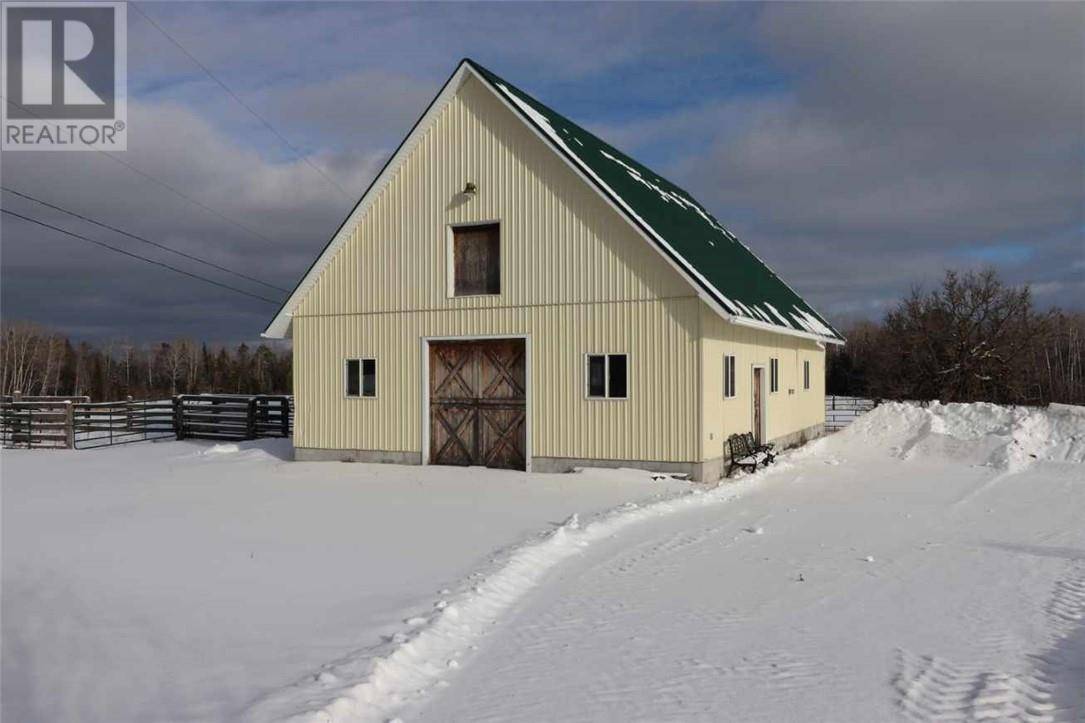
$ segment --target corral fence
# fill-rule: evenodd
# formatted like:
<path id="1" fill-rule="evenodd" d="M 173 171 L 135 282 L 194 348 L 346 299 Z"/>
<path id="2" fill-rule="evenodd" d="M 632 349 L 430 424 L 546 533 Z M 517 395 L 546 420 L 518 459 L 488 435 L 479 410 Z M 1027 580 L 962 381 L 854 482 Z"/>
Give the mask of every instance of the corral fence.
<path id="1" fill-rule="evenodd" d="M 73 406 L 73 447 L 77 449 L 90 449 L 134 442 L 172 438 L 176 436 L 174 425 L 174 405 L 172 400 L 141 400 L 128 399 L 118 402 L 82 403 Z"/>
<path id="2" fill-rule="evenodd" d="M 0 446 L 9 447 L 69 448 L 73 447 L 73 404 L 89 401 L 89 397 L 35 396 L 22 397 L 19 393 L 11 396 L 0 397 Z"/>
<path id="3" fill-rule="evenodd" d="M 174 398 L 174 426 L 178 439 L 195 438 L 234 440 L 290 436 L 291 402 L 289 396 L 260 396 L 250 397 L 230 395 L 182 395 Z"/>
<path id="4" fill-rule="evenodd" d="M 135 442 L 173 438 L 182 439 L 248 440 L 269 437 L 289 437 L 292 429 L 293 413 L 292 397 L 283 395 L 184 395 L 158 400 L 137 400 L 130 398 L 120 401 L 91 403 L 87 397 L 27 397 L 17 395 L 0 398 L 0 443 L 3 447 L 91 449 Z"/>
<path id="5" fill-rule="evenodd" d="M 879 403 L 875 400 L 856 397 L 827 395 L 825 399 L 825 423 L 826 431 L 831 432 L 838 431 L 850 425 L 855 419 L 874 408 Z"/>

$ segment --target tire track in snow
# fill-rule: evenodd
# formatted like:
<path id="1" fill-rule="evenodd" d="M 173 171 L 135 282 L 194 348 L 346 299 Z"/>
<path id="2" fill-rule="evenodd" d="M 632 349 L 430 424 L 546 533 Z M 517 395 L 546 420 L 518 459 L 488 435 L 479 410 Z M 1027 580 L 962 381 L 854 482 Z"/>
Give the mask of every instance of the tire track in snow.
<path id="1" fill-rule="evenodd" d="M 1045 611 L 1050 631 L 1051 645 L 1047 652 L 1028 656 L 1014 673 L 987 669 L 983 666 L 958 664 L 936 656 L 920 656 L 905 650 L 898 650 L 898 672 L 892 683 L 899 697 L 898 702 L 906 718 L 913 721 L 953 721 L 1010 720 L 1031 723 L 1049 723 L 1085 720 L 1085 697 L 1080 693 L 1085 676 L 1085 567 L 1079 563 L 1072 566 L 1068 574 L 1057 581 Z M 998 647 L 1002 640 L 994 631 L 987 642 Z"/>
<path id="2" fill-rule="evenodd" d="M 740 523 L 730 514 L 716 523 L 678 529 L 689 517 L 633 533 L 649 538 L 630 545 L 628 536 L 599 547 L 586 562 L 548 584 L 546 592 L 519 611 L 499 645 L 487 652 L 483 669 L 499 674 L 499 682 L 481 685 L 477 672 L 468 671 L 464 681 L 468 696 L 454 692 L 423 712 L 423 719 L 436 721 L 636 720 L 743 721 L 774 720 L 771 714 L 755 709 L 736 714 L 729 696 L 715 694 L 723 684 L 778 700 L 800 700 L 822 687 L 826 679 L 842 678 L 834 664 L 801 652 L 805 646 L 759 648 L 740 654 L 727 644 L 736 629 L 749 624 L 749 611 L 729 608 L 712 599 L 678 600 L 670 598 L 692 556 L 712 558 L 750 531 L 735 533 Z M 666 615 L 659 615 L 660 604 L 666 604 Z"/>
<path id="3" fill-rule="evenodd" d="M 245 714 L 246 721 L 287 720 L 297 723 L 359 723 L 388 720 L 398 711 L 420 701 L 434 691 L 447 686 L 463 658 L 477 647 L 476 643 L 552 569 L 597 541 L 611 536 L 632 525 L 694 508 L 724 504 L 737 498 L 743 490 L 766 477 L 790 468 L 786 462 L 780 459 L 774 467 L 712 490 L 697 490 L 644 505 L 629 503 L 594 517 L 591 522 L 581 525 L 576 514 L 544 537 L 512 549 L 502 564 L 455 598 L 438 600 L 429 619 L 411 619 L 414 629 L 394 636 L 391 650 L 382 655 L 374 648 L 357 651 L 284 689 L 275 692 L 258 701 Z M 675 546 L 681 548 L 690 543 L 676 539 Z"/>
<path id="4" fill-rule="evenodd" d="M 1035 674 L 1015 675 L 999 671 L 988 671 L 979 666 L 963 666 L 936 656 L 919 656 L 902 649 L 898 654 L 898 674 L 892 683 L 899 696 L 899 704 L 906 718 L 913 721 L 955 721 L 1008 720 L 1044 723 L 1052 720 L 1050 682 Z"/>

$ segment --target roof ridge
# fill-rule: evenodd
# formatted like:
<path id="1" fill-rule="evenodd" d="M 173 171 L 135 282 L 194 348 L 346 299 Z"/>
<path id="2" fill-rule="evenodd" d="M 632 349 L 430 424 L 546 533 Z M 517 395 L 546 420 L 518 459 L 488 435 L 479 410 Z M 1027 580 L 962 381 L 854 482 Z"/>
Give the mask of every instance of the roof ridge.
<path id="1" fill-rule="evenodd" d="M 703 259 L 699 263 L 677 246 L 696 247 L 688 238 L 672 238 L 658 230 L 629 204 L 625 196 L 599 175 L 603 172 L 584 151 L 587 147 L 583 141 L 590 141 L 603 157 L 622 167 L 634 181 L 655 192 L 665 204 L 671 203 L 686 210 L 692 209 L 711 230 L 739 247 L 755 261 L 758 267 L 754 271 L 765 274 L 787 290 L 792 298 L 760 298 L 756 301 L 729 298 L 715 278 L 705 279 L 713 292 L 736 317 L 743 317 L 775 327 L 841 340 L 843 336 L 760 257 L 717 219 L 690 192 L 555 110 L 470 58 L 465 58 L 465 62 L 486 81 L 513 101 L 512 105 L 553 142 L 559 150 L 563 149 L 584 167 L 592 181 L 624 202 L 630 212 L 658 238 L 691 265 L 699 277 L 712 276 L 703 266 L 715 264 L 719 259 Z M 685 228 L 683 236 L 699 233 L 696 228 Z M 791 318 L 785 317 L 772 302 L 779 304 Z M 761 289 L 760 297 L 768 296 L 767 289 Z M 708 240 L 710 246 L 715 247 L 715 242 Z M 526 104 L 531 112 L 520 104 Z"/>
<path id="2" fill-rule="evenodd" d="M 357 222 L 370 206 L 375 192 L 383 187 L 414 145 L 414 140 L 459 89 L 467 72 L 479 78 L 514 113 L 660 252 L 715 310 L 736 324 L 833 343 L 843 343 L 843 337 L 799 295 L 686 190 L 469 58 L 464 57 L 397 147 L 269 323 L 262 336 L 280 338 L 289 333 L 292 313 L 349 235 L 348 227 Z"/>
<path id="3" fill-rule="evenodd" d="M 571 119 L 548 106 L 518 86 L 504 79 L 470 58 L 464 58 L 464 62 L 468 63 L 474 69 L 482 72 L 491 81 L 500 83 L 519 93 L 526 100 L 541 107 L 552 114 L 560 118 L 566 123 L 592 138 L 602 145 L 623 157 L 623 160 L 628 161 L 646 171 L 658 180 L 666 183 L 684 194 L 691 200 L 701 205 L 690 192 L 676 183 L 632 156 Z"/>

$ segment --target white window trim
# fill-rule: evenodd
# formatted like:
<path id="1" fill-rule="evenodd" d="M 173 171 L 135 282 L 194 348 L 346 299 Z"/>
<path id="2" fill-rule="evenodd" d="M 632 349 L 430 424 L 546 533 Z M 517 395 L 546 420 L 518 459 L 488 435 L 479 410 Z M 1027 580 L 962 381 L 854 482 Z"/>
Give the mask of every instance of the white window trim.
<path id="1" fill-rule="evenodd" d="M 631 379 L 631 355 L 626 352 L 588 352 L 583 355 L 584 385 L 584 399 L 590 401 L 624 401 L 630 399 Z M 622 396 L 610 396 L 610 372 L 609 365 L 611 356 L 624 356 L 626 360 L 626 394 Z M 604 378 L 605 396 L 590 396 L 590 370 L 589 361 L 591 356 L 604 356 Z"/>
<path id="2" fill-rule="evenodd" d="M 762 363 L 752 363 L 751 367 L 750 386 L 750 430 L 753 431 L 753 420 L 755 415 L 754 411 L 758 396 L 754 391 L 754 370 L 761 369 L 761 382 L 760 397 L 762 401 L 761 418 L 761 427 L 758 431 L 763 442 L 767 440 L 769 406 L 767 402 L 767 394 L 770 387 L 769 370 L 768 366 Z"/>
<path id="3" fill-rule="evenodd" d="M 723 359 L 723 399 L 733 399 L 737 397 L 737 355 L 724 354 Z M 729 375 L 727 360 L 731 359 L 731 371 Z M 729 384 L 730 377 L 734 377 L 734 384 Z M 730 393 L 727 392 L 730 385 Z"/>
<path id="4" fill-rule="evenodd" d="M 450 223 L 446 227 L 445 261 L 446 269 L 446 298 L 453 299 L 498 298 L 505 293 L 504 255 L 505 245 L 503 223 L 498 219 Z M 459 295 L 455 294 L 455 279 L 454 250 L 455 230 L 487 225 L 497 225 L 499 241 L 499 281 L 500 291 L 496 294 L 481 294 Z"/>
<path id="5" fill-rule="evenodd" d="M 378 398 L 379 390 L 377 359 L 371 355 L 366 357 L 348 357 L 343 360 L 342 369 L 342 388 L 343 398 L 349 400 L 372 399 Z M 374 380 L 374 395 L 364 395 L 362 392 L 363 388 L 362 379 L 364 364 L 365 361 L 373 361 L 375 369 Z M 350 361 L 357 361 L 359 374 L 358 383 L 359 394 L 354 395 L 348 394 L 348 369 Z"/>

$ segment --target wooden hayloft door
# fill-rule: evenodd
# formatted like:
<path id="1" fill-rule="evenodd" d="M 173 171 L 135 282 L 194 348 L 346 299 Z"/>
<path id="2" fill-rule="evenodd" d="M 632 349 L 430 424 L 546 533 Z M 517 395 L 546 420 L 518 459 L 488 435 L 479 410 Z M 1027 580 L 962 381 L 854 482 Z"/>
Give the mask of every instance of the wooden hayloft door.
<path id="1" fill-rule="evenodd" d="M 520 339 L 430 342 L 430 464 L 478 465 L 522 470 L 526 468 L 526 365 L 524 340 Z"/>

